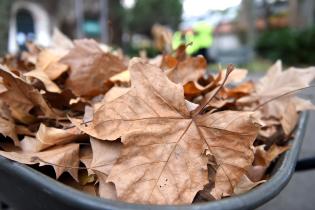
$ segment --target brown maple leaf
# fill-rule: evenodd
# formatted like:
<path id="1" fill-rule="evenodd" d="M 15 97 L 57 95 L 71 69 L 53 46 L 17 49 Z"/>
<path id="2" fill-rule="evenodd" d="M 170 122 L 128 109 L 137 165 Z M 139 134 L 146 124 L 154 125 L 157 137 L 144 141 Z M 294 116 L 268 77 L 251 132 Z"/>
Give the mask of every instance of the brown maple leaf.
<path id="1" fill-rule="evenodd" d="M 216 87 L 220 85 L 221 85 L 225 78 L 226 74 L 226 69 L 225 69 L 223 70 L 222 70 L 216 75 L 208 77 L 207 79 L 201 78 L 200 77 L 198 81 L 190 81 L 184 85 L 184 92 L 186 97 L 189 98 L 193 98 L 198 96 L 207 94 L 208 93 Z M 221 95 L 225 96 L 232 97 L 238 94 L 248 94 L 251 89 L 250 83 L 244 83 L 242 84 L 236 88 L 230 89 L 226 88 L 222 89 L 219 95 L 221 96 Z M 247 70 L 241 69 L 234 69 L 233 72 L 229 73 L 228 79 L 225 82 L 225 84 L 234 83 L 238 83 L 243 80 L 246 76 L 247 74 Z M 205 84 L 199 84 L 199 80 Z"/>
<path id="2" fill-rule="evenodd" d="M 55 111 L 51 109 L 42 96 L 39 91 L 22 79 L 11 72 L 5 67 L 0 65 L 0 75 L 3 79 L 3 83 L 7 89 L 7 91 L 0 94 L 0 98 L 7 104 L 11 112 L 13 118 L 25 123 L 29 123 L 31 121 L 35 118 L 28 112 L 34 107 L 38 107 L 41 111 L 43 116 L 48 117 L 54 118 L 58 116 Z"/>
<path id="3" fill-rule="evenodd" d="M 60 88 L 46 75 L 46 73 L 40 70 L 35 70 L 28 72 L 23 75 L 27 77 L 32 77 L 37 79 L 41 81 L 44 85 L 47 91 L 55 93 L 60 93 L 62 92 Z"/>
<path id="4" fill-rule="evenodd" d="M 83 125 L 72 119 L 74 123 L 87 133 L 99 139 L 108 140 L 115 140 L 120 137 L 124 146 L 116 163 L 111 171 L 107 181 L 115 183 L 118 198 L 129 202 L 159 204 L 176 204 L 191 203 L 197 192 L 202 189 L 208 182 L 207 166 L 208 160 L 207 153 L 214 157 L 217 168 L 215 178 L 215 187 L 211 193 L 217 198 L 232 194 L 234 188 L 253 160 L 252 145 L 257 133 L 257 128 L 250 117 L 251 113 L 247 112 L 228 111 L 202 114 L 197 113 L 192 115 L 187 107 L 184 97 L 183 87 L 170 81 L 159 67 L 147 64 L 139 59 L 133 59 L 130 63 L 129 69 L 131 76 L 131 89 L 125 94 L 101 106 L 94 114 L 93 123 Z"/>
<path id="5" fill-rule="evenodd" d="M 52 145 L 43 143 L 37 139 L 33 137 L 28 136 L 24 136 L 20 143 L 20 147 L 23 152 L 39 152 L 44 150 L 50 147 Z"/>
<path id="6" fill-rule="evenodd" d="M 297 122 L 297 112 L 309 109 L 314 109 L 315 107 L 308 101 L 297 97 L 293 94 L 287 95 L 283 95 L 293 91 L 310 86 L 310 82 L 314 80 L 315 76 L 315 68 L 311 67 L 303 69 L 295 68 L 290 68 L 282 72 L 282 65 L 281 61 L 277 61 L 268 71 L 266 75 L 258 81 L 255 85 L 255 90 L 250 96 L 239 99 L 238 102 L 243 103 L 251 103 L 258 102 L 259 106 L 258 105 L 259 110 L 258 111 L 262 112 L 261 116 L 265 119 L 271 118 L 275 118 L 279 120 L 286 134 L 289 135 L 295 126 Z"/>
<path id="7" fill-rule="evenodd" d="M 266 180 L 262 180 L 255 182 L 254 182 L 247 177 L 249 176 L 243 175 L 240 181 L 237 185 L 234 190 L 234 194 L 236 195 L 241 194 L 247 192 L 258 185 L 262 183 L 266 182 Z"/>
<path id="8" fill-rule="evenodd" d="M 0 101 L 0 133 L 5 137 L 10 137 L 14 142 L 16 146 L 20 144 L 19 143 L 18 137 L 16 131 L 16 127 L 14 122 L 11 116 L 10 111 L 3 101 Z"/>
<path id="9" fill-rule="evenodd" d="M 62 173 L 66 171 L 70 173 L 73 178 L 77 180 L 78 176 L 79 156 L 79 144 L 68 144 L 66 145 L 62 145 L 54 147 L 44 151 L 38 152 L 29 152 L 23 151 L 17 148 L 11 149 L 8 151 L 0 151 L 0 155 L 12 160 L 22 163 L 27 164 L 40 164 L 40 166 L 47 165 L 51 165 L 54 169 L 56 173 L 56 178 L 58 178 Z"/>
<path id="10" fill-rule="evenodd" d="M 122 144 L 119 142 L 111 142 L 103 141 L 91 138 L 90 140 L 93 153 L 93 158 L 90 164 L 90 170 L 91 168 L 96 175 L 97 175 L 99 184 L 99 193 L 100 197 L 111 199 L 117 199 L 117 197 L 115 187 L 112 183 L 108 183 L 107 181 L 108 175 L 109 175 L 112 168 L 120 154 L 122 148 Z"/>
<path id="11" fill-rule="evenodd" d="M 199 79 L 203 74 L 204 76 L 207 67 L 207 63 L 203 56 L 198 56 L 196 57 L 189 57 L 184 60 L 177 63 L 175 68 L 170 67 L 172 68 L 170 70 L 166 72 L 170 80 L 176 83 L 185 84 L 190 81 L 195 81 Z"/>
<path id="12" fill-rule="evenodd" d="M 261 104 L 268 102 L 267 104 L 262 107 L 264 113 L 264 117 L 275 117 L 281 119 L 285 112 L 284 111 L 288 102 L 287 100 L 293 100 L 289 103 L 293 103 L 301 108 L 306 108 L 308 103 L 305 100 L 293 98 L 294 94 L 289 95 L 270 102 L 267 101 L 273 98 L 278 97 L 291 91 L 297 90 L 303 88 L 308 87 L 311 81 L 313 81 L 315 77 L 315 68 L 311 67 L 303 69 L 294 68 L 290 68 L 282 72 L 282 65 L 281 61 L 277 61 L 268 71 L 266 75 L 258 81 L 255 85 L 255 91 L 250 96 L 246 97 L 240 99 L 239 102 L 249 102 L 257 101 Z"/>
<path id="13" fill-rule="evenodd" d="M 62 53 L 60 56 L 60 53 L 56 50 L 48 49 L 44 49 L 44 50 L 40 52 L 37 58 L 36 66 L 36 70 L 43 72 L 50 80 L 54 80 L 56 79 L 62 74 L 68 70 L 68 66 L 59 62 L 59 61 L 62 57 Z"/>
<path id="14" fill-rule="evenodd" d="M 71 129 L 61 129 L 52 127 L 48 127 L 43 124 L 40 124 L 40 126 L 36 134 L 36 138 L 42 143 L 44 144 L 51 145 L 63 144 L 71 142 L 82 139 L 85 137 L 79 129 L 75 127 L 69 128 Z"/>
<path id="15" fill-rule="evenodd" d="M 272 161 L 273 161 L 281 154 L 290 149 L 290 145 L 283 146 L 279 146 L 275 144 L 274 143 L 271 147 L 266 150 L 265 149 L 265 145 L 262 145 L 255 147 L 255 152 L 254 156 L 255 156 L 253 164 L 248 170 L 246 175 L 250 180 L 254 182 L 258 182 L 263 179 L 266 173 L 266 171 L 270 165 Z"/>
<path id="16" fill-rule="evenodd" d="M 54 28 L 53 30 L 53 34 L 51 38 L 52 38 L 51 43 L 51 48 L 58 51 L 59 53 L 59 54 L 63 55 L 68 53 L 68 51 L 74 47 L 73 42 L 64 34 L 57 28 Z"/>
<path id="17" fill-rule="evenodd" d="M 126 69 L 126 68 L 122 61 L 117 57 L 109 53 L 106 53 L 100 48 L 98 43 L 93 40 L 78 40 L 74 42 L 74 46 L 66 56 L 61 59 L 61 62 L 70 66 L 70 72 L 69 77 L 66 82 L 66 87 L 70 88 L 77 96 L 84 96 L 88 97 L 95 96 L 106 91 L 104 87 L 105 82 L 111 78 L 114 75 L 121 72 Z"/>

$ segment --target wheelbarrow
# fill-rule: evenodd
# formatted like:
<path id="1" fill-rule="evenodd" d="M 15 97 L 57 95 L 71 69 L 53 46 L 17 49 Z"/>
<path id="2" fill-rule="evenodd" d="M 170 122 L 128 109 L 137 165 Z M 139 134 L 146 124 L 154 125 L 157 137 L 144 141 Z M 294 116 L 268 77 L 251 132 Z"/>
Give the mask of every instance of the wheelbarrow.
<path id="1" fill-rule="evenodd" d="M 53 209 L 64 210 L 116 210 L 120 209 L 127 210 L 145 209 L 156 210 L 211 210 L 252 210 L 264 204 L 276 196 L 286 186 L 295 170 L 299 152 L 301 148 L 307 122 L 308 118 L 308 112 L 303 112 L 300 117 L 299 123 L 296 129 L 294 140 L 290 141 L 292 148 L 279 157 L 271 171 L 271 176 L 268 181 L 249 191 L 243 194 L 222 199 L 222 200 L 190 205 L 178 205 L 174 206 L 164 205 L 150 205 L 130 204 L 118 201 L 114 201 L 91 196 L 62 184 L 35 170 L 29 167 L 7 159 L 0 156 L 0 202 L 4 203 L 1 209 L 26 210 L 49 210 Z M 300 162 L 297 166 L 298 170 L 310 169 L 312 166 L 308 160 Z"/>

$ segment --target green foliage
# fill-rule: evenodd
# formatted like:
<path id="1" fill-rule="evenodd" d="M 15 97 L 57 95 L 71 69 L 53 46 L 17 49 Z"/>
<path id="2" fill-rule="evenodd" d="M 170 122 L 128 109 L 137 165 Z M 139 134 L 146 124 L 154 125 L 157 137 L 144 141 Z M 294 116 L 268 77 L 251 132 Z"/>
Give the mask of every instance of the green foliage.
<path id="1" fill-rule="evenodd" d="M 133 33 L 139 33 L 149 35 L 151 34 L 151 28 L 154 23 L 159 23 L 163 25 L 167 25 L 174 29 L 176 29 L 181 20 L 182 10 L 182 4 L 181 0 L 137 0 L 134 8 L 129 11 L 128 19 L 127 23 L 129 31 Z"/>
<path id="2" fill-rule="evenodd" d="M 265 58 L 267 58 L 273 61 L 280 59 L 287 65 L 315 65 L 315 28 L 311 28 L 300 31 L 296 31 L 291 29 L 280 29 L 268 31 L 264 32 L 258 40 L 256 45 L 256 49 L 259 55 Z"/>

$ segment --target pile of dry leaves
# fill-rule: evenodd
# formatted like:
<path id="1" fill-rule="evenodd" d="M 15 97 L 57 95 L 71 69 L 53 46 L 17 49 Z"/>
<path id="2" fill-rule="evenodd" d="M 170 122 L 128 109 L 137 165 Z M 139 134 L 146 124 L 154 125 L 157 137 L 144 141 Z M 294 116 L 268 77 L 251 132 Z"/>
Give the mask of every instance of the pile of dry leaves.
<path id="1" fill-rule="evenodd" d="M 19 162 L 32 165 L 40 170 L 45 166 L 52 166 L 56 179 L 83 191 L 102 197 L 135 203 L 154 204 L 189 204 L 193 202 L 213 200 L 245 192 L 268 179 L 266 170 L 275 158 L 289 148 L 287 143 L 297 123 L 300 111 L 315 108 L 310 102 L 288 93 L 308 86 L 315 76 L 315 68 L 300 69 L 292 68 L 283 71 L 279 61 L 270 68 L 266 75 L 256 82 L 246 80 L 247 70 L 236 69 L 231 65 L 216 74 L 206 74 L 207 64 L 203 57 L 189 57 L 185 55 L 183 47 L 172 55 L 160 56 L 154 59 L 136 58 L 129 59 L 123 56 L 121 52 L 111 50 L 92 40 L 77 40 L 73 42 L 57 32 L 54 36 L 53 45 L 49 48 L 41 48 L 35 45 L 29 45 L 29 50 L 17 56 L 7 56 L 2 59 L 0 69 L 0 133 L 7 138 L 0 141 L 0 155 Z"/>

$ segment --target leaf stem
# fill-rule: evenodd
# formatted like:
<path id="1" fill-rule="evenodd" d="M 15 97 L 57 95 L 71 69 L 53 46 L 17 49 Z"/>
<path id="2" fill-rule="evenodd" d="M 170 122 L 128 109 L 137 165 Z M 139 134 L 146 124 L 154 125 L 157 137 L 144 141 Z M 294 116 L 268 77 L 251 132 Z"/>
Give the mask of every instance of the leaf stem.
<path id="1" fill-rule="evenodd" d="M 304 90 L 310 88 L 314 88 L 315 86 L 315 85 L 310 85 L 312 86 L 309 86 L 297 89 L 290 91 L 287 92 L 281 95 L 276 96 L 272 98 L 257 106 L 253 111 L 256 111 L 262 107 L 270 102 L 274 101 L 275 100 L 291 94 L 298 92 L 302 90 Z"/>
<path id="2" fill-rule="evenodd" d="M 203 110 L 208 104 L 219 92 L 224 86 L 225 82 L 226 84 L 227 79 L 230 74 L 235 68 L 233 64 L 229 64 L 227 67 L 226 74 L 224 79 L 222 83 L 216 88 L 215 92 L 211 95 L 207 101 L 205 101 L 199 105 L 193 113 L 192 117 L 194 117 L 201 113 Z"/>

